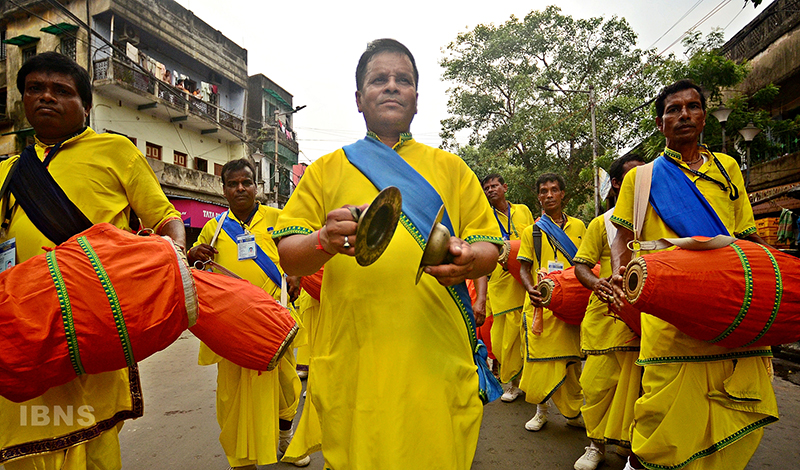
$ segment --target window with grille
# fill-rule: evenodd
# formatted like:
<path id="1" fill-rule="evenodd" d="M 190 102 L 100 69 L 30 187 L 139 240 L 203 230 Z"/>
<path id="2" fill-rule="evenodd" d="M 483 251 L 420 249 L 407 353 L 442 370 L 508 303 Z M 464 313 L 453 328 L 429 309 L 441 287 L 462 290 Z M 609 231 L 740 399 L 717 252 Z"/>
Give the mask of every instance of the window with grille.
<path id="1" fill-rule="evenodd" d="M 187 166 L 187 154 L 176 151 L 174 151 L 174 164 L 177 165 L 185 167 Z"/>
<path id="2" fill-rule="evenodd" d="M 71 59 L 76 60 L 76 37 L 63 37 L 61 40 L 61 53 L 66 56 L 70 57 Z"/>
<path id="3" fill-rule="evenodd" d="M 153 159 L 162 160 L 162 147 L 151 143 L 146 141 L 146 156 Z"/>
<path id="4" fill-rule="evenodd" d="M 217 176 L 222 176 L 222 171 L 223 165 L 217 164 L 219 163 L 214 163 L 214 174 Z"/>
<path id="5" fill-rule="evenodd" d="M 6 32 L 7 31 L 4 30 L 0 31 L 0 60 L 5 60 L 6 58 L 6 44 L 2 41 L 5 41 L 6 37 Z"/>
<path id="6" fill-rule="evenodd" d="M 199 171 L 206 172 L 208 171 L 208 162 L 206 159 L 200 158 L 195 158 L 195 169 Z"/>
<path id="7" fill-rule="evenodd" d="M 35 45 L 33 46 L 22 50 L 22 60 L 23 64 L 25 62 L 32 57 L 36 55 L 36 47 Z"/>

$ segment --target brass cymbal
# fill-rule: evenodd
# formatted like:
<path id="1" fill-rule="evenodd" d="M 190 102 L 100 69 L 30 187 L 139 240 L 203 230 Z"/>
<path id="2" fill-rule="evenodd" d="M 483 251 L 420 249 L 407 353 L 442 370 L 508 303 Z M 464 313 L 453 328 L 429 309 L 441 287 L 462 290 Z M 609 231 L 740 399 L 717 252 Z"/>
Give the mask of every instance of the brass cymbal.
<path id="1" fill-rule="evenodd" d="M 426 266 L 434 266 L 446 263 L 452 261 L 452 256 L 449 252 L 449 246 L 450 232 L 441 222 L 444 212 L 444 205 L 442 205 L 439 210 L 430 231 L 427 243 L 420 262 L 416 276 L 415 284 L 419 284 L 423 271 Z"/>
<path id="2" fill-rule="evenodd" d="M 393 186 L 383 189 L 367 208 L 359 214 L 351 208 L 355 219 L 358 223 L 355 246 L 355 258 L 359 265 L 368 266 L 374 263 L 383 253 L 391 241 L 399 221 L 402 208 L 402 197 L 399 189 Z"/>

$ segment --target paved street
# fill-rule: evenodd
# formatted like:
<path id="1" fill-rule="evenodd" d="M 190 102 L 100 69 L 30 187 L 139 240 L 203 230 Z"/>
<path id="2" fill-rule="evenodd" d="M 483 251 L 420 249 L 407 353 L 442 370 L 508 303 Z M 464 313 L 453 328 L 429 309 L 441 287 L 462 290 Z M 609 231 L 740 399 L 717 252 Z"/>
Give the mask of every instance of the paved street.
<path id="1" fill-rule="evenodd" d="M 145 401 L 145 417 L 126 423 L 120 435 L 121 439 L 123 466 L 124 470 L 218 470 L 227 469 L 227 462 L 217 438 L 219 432 L 214 412 L 215 367 L 196 366 L 198 340 L 187 331 L 170 347 L 140 363 Z M 507 404 L 497 401 L 485 407 L 485 415 L 473 470 L 518 469 L 570 469 L 587 444 L 583 430 L 568 428 L 563 418 L 551 415 L 551 420 L 539 434 L 526 431 L 522 425 L 534 414 L 535 406 L 518 399 L 515 403 Z M 800 448 L 797 437 L 800 433 L 800 386 L 776 377 L 775 386 L 782 420 L 766 428 L 765 438 L 747 470 L 799 468 Z M 622 458 L 609 452 L 603 469 L 621 470 L 625 464 Z M 309 469 L 318 470 L 323 468 L 323 457 L 318 453 L 313 455 Z M 281 463 L 259 468 L 262 470 L 297 468 Z"/>

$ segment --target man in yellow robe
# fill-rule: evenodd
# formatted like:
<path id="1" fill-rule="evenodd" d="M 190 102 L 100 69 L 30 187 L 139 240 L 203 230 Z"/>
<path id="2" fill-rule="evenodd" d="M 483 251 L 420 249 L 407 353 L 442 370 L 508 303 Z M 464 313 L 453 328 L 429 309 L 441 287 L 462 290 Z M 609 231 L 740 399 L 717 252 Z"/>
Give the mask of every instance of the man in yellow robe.
<path id="1" fill-rule="evenodd" d="M 574 248 L 579 247 L 586 228 L 581 220 L 567 216 L 563 211 L 563 201 L 565 194 L 565 183 L 560 175 L 548 173 L 537 178 L 537 196 L 544 211 L 541 221 L 524 229 L 518 259 L 521 263 L 520 274 L 528 294 L 525 304 L 522 328 L 523 346 L 526 355 L 520 387 L 524 391 L 528 402 L 537 404 L 537 413 L 524 425 L 527 430 L 537 432 L 547 423 L 549 410 L 548 400 L 552 399 L 558 409 L 567 419 L 567 425 L 583 427 L 580 411 L 583 399 L 579 381 L 581 367 L 580 326 L 568 324 L 555 317 L 549 309 L 543 309 L 543 333 L 539 335 L 533 334 L 534 308 L 541 300 L 536 284 L 537 271 L 552 272 L 565 269 L 574 264 L 567 245 L 571 242 Z M 540 230 L 541 241 L 537 244 L 534 239 L 534 229 Z M 537 224 L 546 224 L 553 227 L 551 234 Z M 536 247 L 539 243 L 542 249 L 538 254 Z"/>
<path id="2" fill-rule="evenodd" d="M 524 288 L 503 265 L 498 264 L 488 279 L 487 297 L 490 299 L 493 319 L 491 330 L 493 352 L 499 363 L 500 382 L 510 384 L 500 399 L 505 402 L 513 402 L 523 392 L 518 388 L 524 362 L 521 337 L 522 309 L 527 294 Z M 522 231 L 534 221 L 530 210 L 526 205 L 510 203 L 505 197 L 508 187 L 500 174 L 489 174 L 482 181 L 483 189 L 493 209 L 494 215 L 504 240 L 519 240 Z M 475 284 L 486 282 L 485 278 L 480 278 Z"/>
<path id="3" fill-rule="evenodd" d="M 277 462 L 276 448 L 285 453 L 291 438 L 293 420 L 297 410 L 302 386 L 296 372 L 293 354 L 287 353 L 281 359 L 277 368 L 271 371 L 259 371 L 243 368 L 219 356 L 201 342 L 199 357 L 200 365 L 218 364 L 217 419 L 221 429 L 220 441 L 232 468 L 254 470 L 257 465 L 267 465 Z M 221 170 L 224 195 L 229 205 L 229 211 L 218 218 L 207 221 L 194 247 L 186 254 L 190 262 L 212 260 L 264 290 L 280 302 L 282 274 L 279 269 L 277 248 L 270 237 L 280 210 L 256 202 L 255 168 L 249 160 L 240 159 L 227 162 Z M 308 466 L 311 457 L 302 456 L 293 463 L 297 466 Z M 219 223 L 223 223 L 214 241 Z"/>
<path id="4" fill-rule="evenodd" d="M 581 386 L 586 400 L 581 410 L 590 444 L 574 465 L 575 470 L 594 470 L 605 458 L 606 443 L 615 445 L 625 454 L 630 451 L 630 435 L 629 430 L 633 417 L 633 406 L 640 393 L 641 367 L 634 364 L 638 357 L 639 337 L 622 321 L 615 318 L 609 311 L 609 302 L 613 297 L 610 282 L 611 271 L 610 256 L 610 246 L 616 232 L 609 219 L 613 213 L 613 208 L 591 221 L 575 258 L 575 274 L 579 281 L 592 292 L 581 327 L 581 350 L 587 357 L 581 375 Z M 616 197 L 625 175 L 629 170 L 644 163 L 640 156 L 629 154 L 614 161 L 609 169 L 612 197 Z M 592 270 L 599 262 L 601 266 L 599 277 L 595 276 Z"/>
<path id="5" fill-rule="evenodd" d="M 87 71 L 67 57 L 54 52 L 47 52 L 30 58 L 18 72 L 17 86 L 22 95 L 26 117 L 36 132 L 35 155 L 42 161 L 47 161 L 47 170 L 66 195 L 91 223 L 110 223 L 122 229 L 128 228 L 131 209 L 135 212 L 145 226 L 170 237 L 181 247 L 185 246 L 185 234 L 180 215 L 168 201 L 142 153 L 125 137 L 109 134 L 97 134 L 84 123 L 92 104 L 91 82 Z M 118 433 L 124 420 L 142 416 L 143 406 L 138 368 L 134 367 L 98 374 L 82 375 L 67 384 L 52 388 L 39 397 L 22 403 L 13 403 L 0 396 L 0 462 L 8 470 L 37 469 L 58 470 L 115 470 L 121 467 Z M 55 245 L 34 223 L 13 195 L 6 195 L 11 208 L 9 229 L 0 241 L 16 238 L 16 260 L 21 263 Z M 90 420 L 50 420 L 48 425 L 36 426 L 21 418 L 34 409 L 45 410 L 53 417 L 56 406 L 76 413 L 83 406 L 91 407 L 92 415 Z M 0 163 L 0 179 L 5 181 L 18 156 Z"/>
<path id="6" fill-rule="evenodd" d="M 643 395 L 635 404 L 631 434 L 632 456 L 626 468 L 744 469 L 755 451 L 763 434 L 763 426 L 777 420 L 778 410 L 771 382 L 771 352 L 769 347 L 728 349 L 689 337 L 667 322 L 643 313 L 641 317 L 642 336 L 638 364 L 644 367 L 642 381 Z M 688 80 L 682 80 L 664 88 L 656 99 L 657 125 L 666 138 L 666 149 L 659 159 L 666 165 L 674 165 L 679 174 L 674 179 L 687 178 L 685 186 L 693 185 L 730 235 L 762 243 L 756 232 L 752 211 L 737 162 L 727 155 L 713 153 L 697 143 L 705 124 L 705 98 L 700 87 Z M 611 250 L 615 304 L 621 305 L 624 268 L 632 257 L 627 244 L 633 239 L 633 221 L 635 185 L 638 169 L 632 169 L 625 178 L 612 220 L 619 228 Z M 654 167 L 651 193 L 644 218 L 641 236 L 644 241 L 678 237 L 676 230 L 666 224 L 652 204 L 657 177 Z M 691 190 L 673 196 L 689 201 Z M 679 236 L 696 235 L 694 226 Z M 683 219 L 684 223 L 698 223 L 695 219 Z"/>
<path id="7" fill-rule="evenodd" d="M 461 296 L 464 279 L 485 276 L 495 268 L 502 239 L 477 177 L 459 157 L 414 141 L 408 130 L 416 110 L 418 73 L 409 49 L 395 40 L 383 39 L 370 42 L 356 70 L 356 103 L 366 122 L 368 137 L 325 156 L 311 164 L 280 216 L 273 235 L 278 242 L 281 263 L 289 275 L 311 275 L 325 264 L 318 321 L 313 332 L 314 350 L 310 358 L 309 395 L 319 415 L 322 450 L 327 468 L 404 470 L 410 468 L 469 469 L 474 456 L 483 411 L 479 391 L 479 370 L 492 374 L 477 364 L 479 351 L 469 301 Z M 347 205 L 363 208 L 379 194 L 377 186 L 365 174 L 381 177 L 389 164 L 402 166 L 394 178 L 403 196 L 403 216 L 384 254 L 368 267 L 359 266 L 354 258 L 357 225 Z M 447 246 L 452 262 L 426 267 L 418 285 L 414 282 L 433 215 L 425 228 L 416 222 L 421 203 L 424 216 L 435 214 L 443 202 L 452 231 Z M 408 188 L 406 184 L 411 177 L 420 184 Z"/>

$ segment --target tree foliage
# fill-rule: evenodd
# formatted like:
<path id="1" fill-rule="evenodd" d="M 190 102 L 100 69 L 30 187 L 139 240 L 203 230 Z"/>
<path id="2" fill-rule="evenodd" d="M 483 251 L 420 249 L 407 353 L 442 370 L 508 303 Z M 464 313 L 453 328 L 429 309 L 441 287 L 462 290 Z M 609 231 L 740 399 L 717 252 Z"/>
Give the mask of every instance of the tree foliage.
<path id="1" fill-rule="evenodd" d="M 445 78 L 454 84 L 449 90 L 448 108 L 450 117 L 442 121 L 444 144 L 463 156 L 479 176 L 491 171 L 503 173 L 511 188 L 511 197 L 536 208 L 535 180 L 542 172 L 557 172 L 565 177 L 571 199 L 567 209 L 573 214 L 593 213 L 591 171 L 581 171 L 592 165 L 592 140 L 589 90 L 594 89 L 599 155 L 641 140 L 644 136 L 636 124 L 650 115 L 646 103 L 669 77 L 668 62 L 654 53 L 636 48 L 636 35 L 625 20 L 618 17 L 577 19 L 562 14 L 558 7 L 551 6 L 541 11 L 533 11 L 521 19 L 513 17 L 501 25 L 478 25 L 472 30 L 461 34 L 445 48 L 445 55 L 441 61 Z M 466 135 L 468 147 L 459 147 L 457 140 Z"/>

